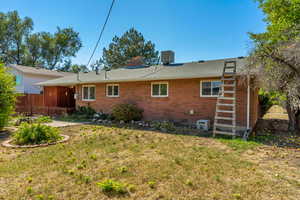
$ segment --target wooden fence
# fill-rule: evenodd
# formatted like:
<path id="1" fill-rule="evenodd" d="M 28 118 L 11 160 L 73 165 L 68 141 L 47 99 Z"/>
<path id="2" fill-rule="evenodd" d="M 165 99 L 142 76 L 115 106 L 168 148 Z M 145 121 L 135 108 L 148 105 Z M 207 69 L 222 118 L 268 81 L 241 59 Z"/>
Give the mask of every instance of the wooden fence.
<path id="1" fill-rule="evenodd" d="M 50 106 L 46 106 L 45 99 L 43 94 L 25 94 L 17 98 L 16 109 L 15 109 L 17 113 L 22 113 L 28 115 L 38 114 L 54 116 L 52 115 L 59 115 L 67 113 L 71 113 L 75 109 L 71 107 L 60 107 Z"/>

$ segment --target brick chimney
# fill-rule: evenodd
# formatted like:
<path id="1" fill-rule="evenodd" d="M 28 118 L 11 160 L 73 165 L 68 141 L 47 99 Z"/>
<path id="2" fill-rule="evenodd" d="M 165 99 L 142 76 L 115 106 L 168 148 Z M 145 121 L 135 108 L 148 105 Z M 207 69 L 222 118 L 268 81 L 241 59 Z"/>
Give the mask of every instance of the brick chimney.
<path id="1" fill-rule="evenodd" d="M 144 65 L 144 61 L 142 56 L 138 56 L 134 57 L 127 61 L 127 66 L 140 66 Z"/>

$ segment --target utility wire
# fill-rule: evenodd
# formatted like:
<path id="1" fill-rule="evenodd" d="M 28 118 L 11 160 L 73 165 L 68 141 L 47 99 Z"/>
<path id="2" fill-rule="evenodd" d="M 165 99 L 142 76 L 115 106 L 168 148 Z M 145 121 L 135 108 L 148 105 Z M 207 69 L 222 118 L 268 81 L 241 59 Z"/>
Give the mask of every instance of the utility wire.
<path id="1" fill-rule="evenodd" d="M 105 23 L 104 23 L 101 31 L 97 42 L 91 55 L 86 66 L 88 67 L 95 53 L 95 52 L 97 49 L 103 34 L 105 28 L 110 16 L 113 6 L 115 2 L 115 0 L 112 0 L 112 1 L 108 14 L 106 18 Z"/>

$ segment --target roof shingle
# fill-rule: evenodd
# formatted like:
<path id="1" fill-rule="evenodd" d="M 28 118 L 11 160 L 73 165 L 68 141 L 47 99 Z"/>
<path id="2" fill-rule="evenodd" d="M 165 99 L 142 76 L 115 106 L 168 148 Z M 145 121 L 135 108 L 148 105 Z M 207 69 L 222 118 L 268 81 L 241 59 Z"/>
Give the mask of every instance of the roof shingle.
<path id="1" fill-rule="evenodd" d="M 49 76 L 58 77 L 63 77 L 67 76 L 74 75 L 74 73 L 68 72 L 61 72 L 57 71 L 49 70 L 42 68 L 38 68 L 26 66 L 18 65 L 8 65 L 8 66 L 13 68 L 24 73 L 29 74 L 33 74 Z"/>
<path id="2" fill-rule="evenodd" d="M 136 81 L 159 80 L 184 79 L 191 78 L 218 77 L 222 75 L 224 65 L 224 61 L 230 61 L 234 60 L 237 61 L 237 73 L 241 72 L 246 63 L 246 59 L 238 58 L 233 58 L 229 59 L 212 60 L 203 62 L 193 62 L 180 64 L 166 65 L 155 65 L 150 67 L 130 69 L 126 68 L 122 68 L 105 72 L 106 71 L 101 71 L 98 75 L 94 72 L 84 73 L 79 73 L 79 81 L 77 75 L 70 76 L 51 80 L 39 83 L 37 85 L 48 86 L 68 86 L 78 84 L 94 83 L 111 82 L 123 82 Z"/>

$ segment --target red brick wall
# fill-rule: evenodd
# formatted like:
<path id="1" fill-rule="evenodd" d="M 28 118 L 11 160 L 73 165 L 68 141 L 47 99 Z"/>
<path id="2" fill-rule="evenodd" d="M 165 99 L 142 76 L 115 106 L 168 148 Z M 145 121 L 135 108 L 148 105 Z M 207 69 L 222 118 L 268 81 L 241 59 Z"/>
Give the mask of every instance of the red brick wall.
<path id="1" fill-rule="evenodd" d="M 98 111 L 110 112 L 113 106 L 120 103 L 133 103 L 144 110 L 144 120 L 150 120 L 154 119 L 163 120 L 167 120 L 165 119 L 180 121 L 194 122 L 199 119 L 209 119 L 213 121 L 215 113 L 216 97 L 200 97 L 200 83 L 201 79 L 183 79 L 181 80 L 168 80 L 169 86 L 169 93 L 168 97 L 162 98 L 151 97 L 151 81 L 129 82 L 119 83 L 120 97 L 106 97 L 106 84 L 102 83 L 96 84 L 96 101 L 81 101 L 81 85 L 77 86 L 76 91 L 80 94 L 76 104 L 78 106 L 86 106 L 88 105 Z M 244 85 L 238 84 L 237 93 L 237 125 L 242 126 L 246 126 L 247 96 L 247 87 Z M 257 107 L 256 102 L 252 101 L 251 112 L 251 124 L 253 125 L 256 120 L 256 111 Z M 252 91 L 251 99 L 257 98 L 256 91 Z M 189 112 L 192 108 L 196 114 L 190 116 Z"/>

